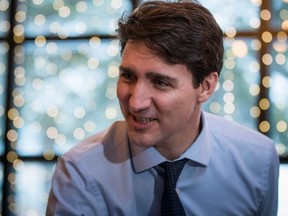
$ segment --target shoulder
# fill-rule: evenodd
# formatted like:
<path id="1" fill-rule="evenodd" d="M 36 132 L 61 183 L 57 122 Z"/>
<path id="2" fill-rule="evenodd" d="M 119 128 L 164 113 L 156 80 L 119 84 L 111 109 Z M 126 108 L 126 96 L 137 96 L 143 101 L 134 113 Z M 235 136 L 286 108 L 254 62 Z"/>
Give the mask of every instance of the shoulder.
<path id="1" fill-rule="evenodd" d="M 246 127 L 244 127 L 232 121 L 211 114 L 205 113 L 204 116 L 204 123 L 210 136 L 214 161 L 222 168 L 223 164 L 229 162 L 229 166 L 247 173 L 252 176 L 261 176 L 265 179 L 267 179 L 270 172 L 277 172 L 279 165 L 279 158 L 273 140 L 262 134 L 256 131 Z"/>
<path id="2" fill-rule="evenodd" d="M 275 149 L 274 143 L 271 139 L 257 131 L 243 126 L 233 121 L 208 113 L 204 112 L 204 124 L 206 124 L 212 136 L 225 143 L 227 142 L 242 145 L 248 145 L 252 146 L 256 148 L 271 149 Z"/>
<path id="3" fill-rule="evenodd" d="M 75 163 L 79 163 L 84 160 L 85 161 L 92 159 L 93 161 L 98 160 L 105 159 L 107 155 L 112 154 L 117 148 L 119 152 L 124 151 L 128 151 L 128 147 L 126 123 L 123 121 L 116 121 L 108 128 L 89 137 L 77 144 L 62 156 L 65 160 L 70 160 Z"/>
<path id="4" fill-rule="evenodd" d="M 236 199 L 242 198 L 236 202 L 255 208 L 254 209 L 260 209 L 259 205 L 270 206 L 266 208 L 274 209 L 274 201 L 277 200 L 277 185 L 279 166 L 279 160 L 274 143 L 270 138 L 256 131 L 229 120 L 207 113 L 203 113 L 204 131 L 205 129 L 207 139 L 211 144 L 211 154 L 210 163 L 208 167 L 212 174 L 211 174 L 213 181 L 220 185 L 222 184 L 225 188 L 223 196 L 231 197 L 231 200 L 235 198 L 235 194 L 242 194 Z"/>

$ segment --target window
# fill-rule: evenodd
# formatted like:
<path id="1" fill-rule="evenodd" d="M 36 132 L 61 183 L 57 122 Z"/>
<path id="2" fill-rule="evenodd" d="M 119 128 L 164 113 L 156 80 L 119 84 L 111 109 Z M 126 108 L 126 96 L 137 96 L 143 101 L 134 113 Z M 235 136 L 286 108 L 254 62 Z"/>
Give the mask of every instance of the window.
<path id="1" fill-rule="evenodd" d="M 0 171 L 0 199 L 2 215 L 40 215 L 44 214 L 54 166 L 58 156 L 86 137 L 105 128 L 116 120 L 122 118 L 115 91 L 120 57 L 118 43 L 115 32 L 116 22 L 123 12 L 129 13 L 142 1 L 122 0 L 93 0 L 89 1 L 63 0 L 0 0 Z M 288 90 L 288 71 L 287 37 L 288 27 L 288 1 L 234 0 L 224 0 L 210 1 L 202 0 L 201 2 L 210 9 L 225 33 L 225 59 L 220 81 L 214 96 L 203 106 L 207 111 L 220 115 L 260 131 L 275 140 L 277 151 L 282 162 L 287 162 L 288 154 Z"/>

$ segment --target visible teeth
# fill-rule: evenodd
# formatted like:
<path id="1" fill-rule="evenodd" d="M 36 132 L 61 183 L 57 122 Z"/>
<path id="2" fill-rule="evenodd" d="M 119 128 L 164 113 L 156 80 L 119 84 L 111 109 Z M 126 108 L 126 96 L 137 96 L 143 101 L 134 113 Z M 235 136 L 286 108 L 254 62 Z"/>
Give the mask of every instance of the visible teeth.
<path id="1" fill-rule="evenodd" d="M 153 119 L 151 118 L 138 118 L 140 117 L 136 118 L 137 121 L 142 123 L 145 124 L 151 122 L 149 121 L 153 121 Z"/>

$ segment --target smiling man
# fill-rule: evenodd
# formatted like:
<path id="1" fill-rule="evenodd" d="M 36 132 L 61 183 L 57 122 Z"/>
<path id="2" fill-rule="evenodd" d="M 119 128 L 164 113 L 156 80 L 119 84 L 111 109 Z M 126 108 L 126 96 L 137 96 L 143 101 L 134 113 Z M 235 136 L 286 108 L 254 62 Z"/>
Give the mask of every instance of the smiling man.
<path id="1" fill-rule="evenodd" d="M 263 135 L 234 123 L 212 115 L 202 111 L 201 106 L 214 92 L 222 66 L 223 58 L 223 36 L 222 31 L 209 11 L 198 3 L 185 1 L 173 2 L 154 1 L 145 3 L 134 11 L 130 16 L 119 20 L 118 29 L 121 46 L 121 60 L 119 78 L 117 85 L 117 94 L 122 112 L 125 120 L 115 122 L 106 130 L 88 138 L 63 155 L 58 162 L 53 178 L 46 215 L 195 215 L 199 216 L 246 215 L 265 215 L 269 216 L 277 214 L 277 200 L 279 163 L 273 141 Z"/>
<path id="2" fill-rule="evenodd" d="M 166 158 L 172 160 L 178 158 L 193 142 L 199 134 L 200 126 L 201 104 L 208 99 L 214 90 L 217 83 L 218 74 L 215 71 L 208 75 L 198 87 L 194 88 L 192 75 L 186 65 L 180 64 L 168 64 L 162 59 L 156 55 L 147 47 L 143 41 L 128 41 L 123 52 L 117 91 L 122 111 L 126 121 L 128 130 L 128 136 L 130 140 L 134 145 L 146 147 L 154 147 Z"/>

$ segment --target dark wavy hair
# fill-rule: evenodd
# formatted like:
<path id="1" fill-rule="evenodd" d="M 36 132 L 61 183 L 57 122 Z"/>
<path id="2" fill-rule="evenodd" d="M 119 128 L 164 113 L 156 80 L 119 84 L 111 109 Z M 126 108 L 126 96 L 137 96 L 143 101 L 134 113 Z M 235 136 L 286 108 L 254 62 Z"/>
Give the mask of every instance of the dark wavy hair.
<path id="1" fill-rule="evenodd" d="M 159 57 L 169 64 L 182 64 L 187 66 L 188 70 L 192 73 L 195 87 L 198 87 L 205 77 L 212 72 L 220 73 L 223 63 L 223 33 L 210 11 L 197 2 L 185 1 L 172 2 L 156 1 L 149 1 L 136 8 L 132 14 L 127 17 L 122 16 L 118 23 L 118 27 L 117 31 L 120 37 L 121 55 L 128 41 L 142 41 Z"/>

